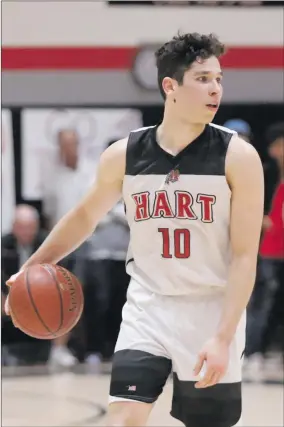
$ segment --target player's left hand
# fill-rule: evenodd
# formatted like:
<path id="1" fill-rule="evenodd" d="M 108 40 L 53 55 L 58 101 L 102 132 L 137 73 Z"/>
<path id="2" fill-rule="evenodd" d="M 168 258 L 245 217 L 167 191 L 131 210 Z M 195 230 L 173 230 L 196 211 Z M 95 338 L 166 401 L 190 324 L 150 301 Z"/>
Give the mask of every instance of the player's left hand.
<path id="1" fill-rule="evenodd" d="M 195 385 L 196 388 L 203 388 L 212 386 L 218 383 L 227 371 L 229 360 L 229 344 L 225 341 L 217 337 L 214 337 L 207 341 L 204 346 L 201 350 L 198 356 L 198 360 L 196 364 L 194 369 L 194 373 L 196 376 L 199 375 L 202 369 L 206 364 L 206 369 L 204 375 Z"/>

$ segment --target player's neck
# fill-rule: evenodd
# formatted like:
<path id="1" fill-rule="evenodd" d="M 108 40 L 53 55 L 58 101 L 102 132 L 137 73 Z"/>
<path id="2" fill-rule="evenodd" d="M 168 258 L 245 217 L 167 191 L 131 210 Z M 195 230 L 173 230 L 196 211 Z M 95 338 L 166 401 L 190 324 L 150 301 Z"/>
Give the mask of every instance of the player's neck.
<path id="1" fill-rule="evenodd" d="M 172 119 L 170 120 L 164 117 L 163 121 L 157 130 L 157 141 L 160 146 L 166 151 L 174 155 L 181 151 L 192 142 L 204 131 L 205 125 L 203 124 L 191 124 L 185 123 L 179 120 Z"/>

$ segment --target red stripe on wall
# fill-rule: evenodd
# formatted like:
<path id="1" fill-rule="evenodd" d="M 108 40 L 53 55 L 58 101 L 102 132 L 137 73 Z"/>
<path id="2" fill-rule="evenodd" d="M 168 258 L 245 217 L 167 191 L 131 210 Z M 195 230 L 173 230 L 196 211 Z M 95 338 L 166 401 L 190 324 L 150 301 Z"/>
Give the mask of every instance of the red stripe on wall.
<path id="1" fill-rule="evenodd" d="M 31 48 L 31 47 L 24 48 L 4 47 L 2 50 L 2 69 L 7 70 L 51 70 L 55 69 L 78 70 L 107 69 L 129 69 L 132 65 L 133 58 L 137 50 L 135 47 L 119 47 L 115 48 L 111 47 L 56 47 Z"/>
<path id="2" fill-rule="evenodd" d="M 108 69 L 127 70 L 131 68 L 134 57 L 137 51 L 137 47 L 32 47 L 2 47 L 2 70 L 9 70 L 83 70 Z M 284 48 L 280 47 L 232 47 L 222 59 L 222 64 L 224 68 L 257 69 L 279 69 L 284 68 Z"/>
<path id="3" fill-rule="evenodd" d="M 266 69 L 284 69 L 284 47 L 235 47 L 228 50 L 228 52 L 224 56 L 221 61 L 224 68 L 229 68 Z"/>

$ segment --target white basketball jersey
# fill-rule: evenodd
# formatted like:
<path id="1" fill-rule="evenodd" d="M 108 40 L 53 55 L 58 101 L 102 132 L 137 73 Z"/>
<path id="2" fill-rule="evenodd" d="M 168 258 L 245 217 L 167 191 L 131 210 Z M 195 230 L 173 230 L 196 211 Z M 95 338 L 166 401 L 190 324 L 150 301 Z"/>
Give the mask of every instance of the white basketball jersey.
<path id="1" fill-rule="evenodd" d="M 127 260 L 127 271 L 130 276 L 153 292 L 168 295 L 178 295 L 196 293 L 209 293 L 225 287 L 227 283 L 230 258 L 230 244 L 229 233 L 231 193 L 225 177 L 225 160 L 229 143 L 234 132 L 215 125 L 207 125 L 201 135 L 178 154 L 174 156 L 164 151 L 158 144 L 156 138 L 157 126 L 140 129 L 131 133 L 128 142 L 126 160 L 126 169 L 123 187 L 123 194 L 130 231 L 130 243 Z"/>

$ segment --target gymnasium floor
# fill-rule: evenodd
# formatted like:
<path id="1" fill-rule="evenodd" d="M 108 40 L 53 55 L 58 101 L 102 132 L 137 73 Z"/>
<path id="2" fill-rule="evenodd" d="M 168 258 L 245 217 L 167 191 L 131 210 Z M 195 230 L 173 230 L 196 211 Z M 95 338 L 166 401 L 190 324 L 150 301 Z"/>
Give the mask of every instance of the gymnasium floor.
<path id="1" fill-rule="evenodd" d="M 109 374 L 87 374 L 81 371 L 76 373 L 68 372 L 49 375 L 42 369 L 27 372 L 20 370 L 16 372 L 2 371 L 2 427 L 69 427 L 73 426 L 79 427 L 104 426 L 109 382 Z M 283 407 L 284 403 L 283 384 L 269 384 L 245 383 L 243 391 L 244 398 L 243 427 L 276 427 L 284 425 Z M 164 392 L 155 407 L 148 425 L 153 426 L 178 426 L 183 425 L 169 415 L 169 411 L 171 400 L 171 382 L 169 381 Z"/>

